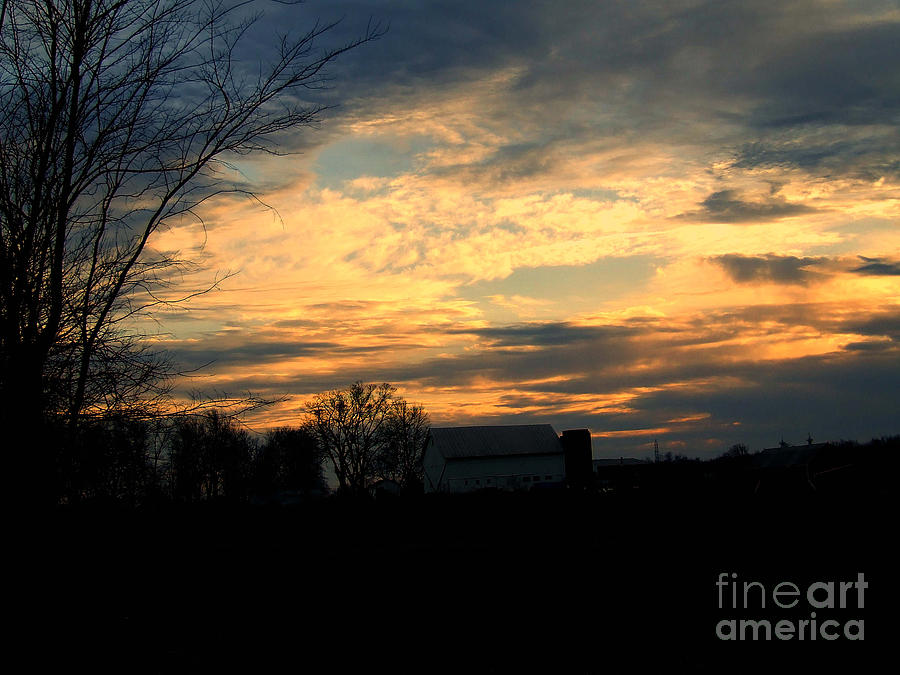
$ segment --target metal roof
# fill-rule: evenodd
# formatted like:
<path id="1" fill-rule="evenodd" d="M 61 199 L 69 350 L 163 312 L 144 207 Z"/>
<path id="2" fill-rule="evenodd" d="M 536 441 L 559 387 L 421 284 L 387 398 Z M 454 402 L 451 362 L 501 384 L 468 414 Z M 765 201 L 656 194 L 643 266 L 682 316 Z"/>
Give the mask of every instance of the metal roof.
<path id="1" fill-rule="evenodd" d="M 441 428 L 431 428 L 431 437 L 435 448 L 445 459 L 554 454 L 563 454 L 563 448 L 558 436 L 551 425 L 547 424 L 532 425 L 480 426 Z"/>

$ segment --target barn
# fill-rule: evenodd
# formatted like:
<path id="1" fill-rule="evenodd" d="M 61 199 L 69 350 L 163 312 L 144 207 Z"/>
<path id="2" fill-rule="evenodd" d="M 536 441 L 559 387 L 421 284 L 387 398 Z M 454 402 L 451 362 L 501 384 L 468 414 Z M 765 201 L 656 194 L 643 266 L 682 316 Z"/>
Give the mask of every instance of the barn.
<path id="1" fill-rule="evenodd" d="M 566 475 L 566 454 L 563 444 L 550 424 L 532 425 L 478 426 L 445 428 L 432 428 L 424 456 L 425 491 L 457 493 L 487 489 L 510 490 L 530 489 L 538 486 L 563 485 Z"/>

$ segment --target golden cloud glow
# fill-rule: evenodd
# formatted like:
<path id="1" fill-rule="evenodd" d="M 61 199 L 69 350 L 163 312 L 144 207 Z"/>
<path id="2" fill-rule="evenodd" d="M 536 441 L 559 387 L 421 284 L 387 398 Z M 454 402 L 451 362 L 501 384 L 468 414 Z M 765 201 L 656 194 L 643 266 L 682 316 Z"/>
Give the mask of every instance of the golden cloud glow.
<path id="1" fill-rule="evenodd" d="M 891 273 L 900 258 L 900 180 L 895 172 L 873 177 L 855 174 L 823 175 L 796 163 L 741 161 L 744 128 L 732 121 L 689 117 L 669 135 L 653 125 L 646 134 L 602 132 L 620 120 L 606 110 L 572 112 L 552 135 L 543 128 L 545 100 L 522 98 L 529 68 L 509 64 L 460 83 L 391 90 L 344 116 L 328 142 L 306 157 L 276 160 L 282 179 L 258 196 L 279 215 L 250 200 L 222 196 L 202 208 L 203 223 L 175 222 L 152 245 L 202 260 L 203 272 L 186 277 L 172 293 L 208 285 L 218 271 L 236 271 L 219 288 L 161 316 L 176 332 L 160 341 L 197 360 L 221 358 L 201 382 L 219 389 L 252 386 L 274 396 L 292 396 L 257 416 L 259 426 L 296 421 L 305 396 L 361 378 L 391 380 L 410 399 L 424 404 L 436 423 L 559 418 L 591 421 L 595 438 L 621 439 L 678 433 L 683 427 L 738 428 L 743 422 L 701 407 L 701 394 L 748 390 L 758 372 L 819 359 L 840 365 L 853 355 L 896 349 L 891 318 L 900 311 L 900 276 Z M 368 154 L 357 174 L 325 162 L 337 147 Z M 865 142 L 875 129 L 847 124 L 844 142 Z M 805 126 L 795 135 L 809 145 L 833 143 Z M 643 404 L 662 400 L 658 419 L 647 419 Z M 881 273 L 861 271 L 865 259 L 884 261 Z M 270 178 L 280 173 L 262 163 L 255 171 Z M 635 84 L 623 76 L 613 83 L 625 91 Z M 666 397 L 692 396 L 680 409 Z M 771 132 L 775 148 L 795 147 Z M 722 103 L 738 117 L 743 102 Z"/>

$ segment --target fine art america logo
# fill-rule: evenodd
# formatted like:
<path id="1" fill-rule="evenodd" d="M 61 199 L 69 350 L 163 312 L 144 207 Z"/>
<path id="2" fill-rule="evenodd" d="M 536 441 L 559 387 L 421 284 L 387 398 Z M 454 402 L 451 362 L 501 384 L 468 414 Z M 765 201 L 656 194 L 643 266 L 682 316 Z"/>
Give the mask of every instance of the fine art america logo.
<path id="1" fill-rule="evenodd" d="M 869 585 L 861 572 L 855 581 L 817 581 L 808 585 L 805 589 L 789 581 L 783 581 L 767 587 L 759 581 L 738 581 L 738 573 L 721 572 L 716 582 L 719 610 L 738 613 L 755 612 L 765 613 L 766 618 L 725 618 L 716 623 L 716 636 L 722 640 L 864 640 L 864 621 L 859 615 L 846 619 L 848 613 L 835 610 L 864 610 L 865 591 Z M 791 615 L 787 617 L 782 610 L 788 610 Z M 803 619 L 795 615 L 804 614 Z M 808 607 L 809 613 L 802 612 Z"/>

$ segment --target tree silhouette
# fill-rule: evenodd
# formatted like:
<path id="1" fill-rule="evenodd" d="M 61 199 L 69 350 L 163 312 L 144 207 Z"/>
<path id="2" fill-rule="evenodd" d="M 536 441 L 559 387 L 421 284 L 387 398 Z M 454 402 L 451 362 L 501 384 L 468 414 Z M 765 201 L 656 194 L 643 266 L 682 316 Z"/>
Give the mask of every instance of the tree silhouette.
<path id="1" fill-rule="evenodd" d="M 740 458 L 745 457 L 750 453 L 746 445 L 742 443 L 738 443 L 731 446 L 722 456 L 724 458 Z"/>
<path id="2" fill-rule="evenodd" d="M 185 416 L 175 420 L 169 455 L 169 484 L 172 496 L 177 502 L 194 503 L 203 500 L 222 498 L 241 500 L 248 496 L 251 478 L 253 450 L 252 444 L 246 431 L 239 427 L 231 420 L 214 409 L 198 416 Z"/>
<path id="3" fill-rule="evenodd" d="M 421 470 L 415 466 L 424 447 L 424 438 L 427 433 L 427 416 L 421 406 L 410 406 L 400 397 L 396 397 L 396 388 L 387 383 L 375 384 L 357 382 L 346 389 L 330 391 L 316 396 L 306 404 L 306 426 L 314 436 L 322 451 L 331 461 L 342 493 L 363 494 L 374 477 L 389 477 L 411 487 L 415 480 L 421 480 Z"/>
<path id="4" fill-rule="evenodd" d="M 334 390 L 316 396 L 306 404 L 308 429 L 315 435 L 320 447 L 331 461 L 342 492 L 362 494 L 368 486 L 368 481 L 374 476 L 383 441 L 383 428 L 392 404 L 395 388 L 387 383 L 377 384 L 365 384 L 357 382 L 344 390 Z"/>
<path id="5" fill-rule="evenodd" d="M 323 489 L 325 485 L 322 462 L 323 458 L 313 434 L 306 428 L 279 427 L 267 433 L 263 444 L 257 453 L 254 463 L 254 481 L 256 493 L 269 494 L 283 490 L 309 492 Z"/>
<path id="6" fill-rule="evenodd" d="M 385 444 L 379 459 L 379 472 L 381 476 L 396 481 L 405 490 L 415 490 L 424 484 L 424 468 L 422 462 L 430 426 L 428 416 L 422 405 L 411 405 L 403 398 L 394 401 L 385 424 Z"/>
<path id="7" fill-rule="evenodd" d="M 267 63 L 251 63 L 236 54 L 257 16 L 247 14 L 248 1 L 234 0 L 3 0 L 0 10 L 0 414 L 5 425 L 32 428 L 34 447 L 49 446 L 50 438 L 36 438 L 48 415 L 71 428 L 82 415 L 124 409 L 165 393 L 170 366 L 133 328 L 135 317 L 165 302 L 157 293 L 179 260 L 151 247 L 155 233 L 181 218 L 195 216 L 199 205 L 223 192 L 248 190 L 224 183 L 222 170 L 233 157 L 258 152 L 277 153 L 276 134 L 314 124 L 325 106 L 302 101 L 300 92 L 324 85 L 324 68 L 344 52 L 381 36 L 383 29 L 371 24 L 360 38 L 334 48 L 318 50 L 319 42 L 336 24 L 315 24 L 298 37 L 275 36 Z M 41 469 L 47 470 L 51 457 L 43 454 Z"/>
<path id="8" fill-rule="evenodd" d="M 109 416 L 81 426 L 71 444 L 71 451 L 61 458 L 67 465 L 59 475 L 65 479 L 58 491 L 70 503 L 86 499 L 112 501 L 134 506 L 154 496 L 159 490 L 158 476 L 154 462 L 158 435 L 149 421 L 119 416 Z"/>

